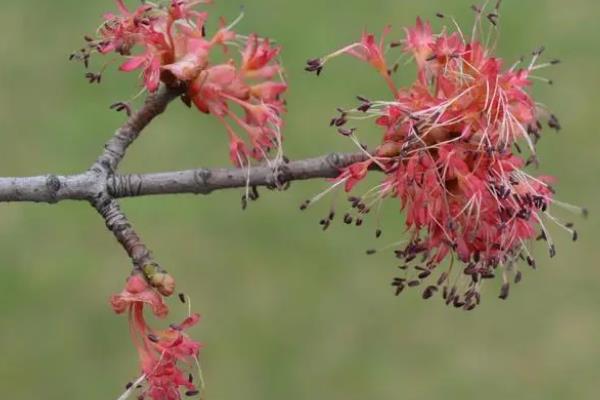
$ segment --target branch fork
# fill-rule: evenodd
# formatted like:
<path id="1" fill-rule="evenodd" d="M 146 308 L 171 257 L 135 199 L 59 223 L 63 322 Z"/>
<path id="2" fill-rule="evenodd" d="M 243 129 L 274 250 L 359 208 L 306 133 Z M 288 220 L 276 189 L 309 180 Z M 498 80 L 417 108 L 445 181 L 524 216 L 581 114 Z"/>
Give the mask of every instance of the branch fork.
<path id="1" fill-rule="evenodd" d="M 121 209 L 118 199 L 152 195 L 185 194 L 208 195 L 217 190 L 260 186 L 275 189 L 286 189 L 292 181 L 337 177 L 340 170 L 354 163 L 366 160 L 368 156 L 363 153 L 334 153 L 319 157 L 295 161 L 286 160 L 271 166 L 264 165 L 252 167 L 248 177 L 248 169 L 231 168 L 199 169 L 156 173 L 121 175 L 117 173 L 119 165 L 126 155 L 127 150 L 154 119 L 165 111 L 169 103 L 184 94 L 184 86 L 173 87 L 163 86 L 156 93 L 148 95 L 143 106 L 124 123 L 107 142 L 102 153 L 88 170 L 79 174 L 65 176 L 52 174 L 30 177 L 0 177 L 0 202 L 30 202 L 54 204 L 68 200 L 89 202 L 97 211 L 132 261 L 134 274 L 143 274 L 149 283 L 166 296 L 173 294 L 175 289 L 174 279 L 161 267 Z"/>

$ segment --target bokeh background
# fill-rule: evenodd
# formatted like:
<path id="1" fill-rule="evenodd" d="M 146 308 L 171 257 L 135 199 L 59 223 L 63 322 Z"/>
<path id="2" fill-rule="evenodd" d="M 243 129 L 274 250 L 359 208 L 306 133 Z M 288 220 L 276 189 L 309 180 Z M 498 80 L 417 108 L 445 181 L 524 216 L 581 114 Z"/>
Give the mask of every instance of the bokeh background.
<path id="1" fill-rule="evenodd" d="M 416 290 L 396 299 L 388 286 L 396 272 L 393 259 L 387 255 L 366 257 L 363 250 L 374 246 L 373 224 L 361 230 L 337 224 L 324 234 L 317 223 L 327 210 L 328 201 L 306 213 L 298 212 L 298 203 L 327 186 L 325 182 L 296 183 L 287 193 L 266 193 L 244 213 L 240 208 L 240 191 L 225 191 L 205 197 L 175 196 L 126 200 L 124 208 L 160 261 L 170 269 L 205 320 L 192 333 L 207 345 L 202 356 L 211 399 L 476 399 L 596 399 L 600 388 L 600 259 L 598 205 L 600 190 L 597 126 L 600 99 L 599 2 L 588 0 L 507 1 L 504 6 L 500 52 L 510 61 L 544 43 L 548 57 L 559 57 L 565 62 L 545 74 L 555 81 L 553 88 L 540 83 L 535 90 L 539 98 L 557 112 L 565 129 L 559 134 L 549 131 L 539 147 L 544 171 L 558 176 L 560 199 L 588 206 L 593 214 L 586 222 L 569 215 L 579 226 L 581 240 L 575 245 L 557 229 L 558 256 L 550 261 L 541 245 L 536 248 L 541 269 L 526 272 L 524 282 L 512 291 L 509 302 L 497 300 L 497 283 L 488 287 L 483 306 L 474 313 L 455 312 L 437 301 L 423 302 Z M 130 263 L 93 210 L 83 202 L 56 205 L 5 204 L 0 206 L 0 392 L 5 399 L 115 399 L 137 372 L 136 354 L 130 343 L 125 318 L 113 315 L 107 303 L 108 295 L 121 289 Z M 110 72 L 101 86 L 88 85 L 79 64 L 67 63 L 67 57 L 97 25 L 103 12 L 114 9 L 111 0 L 3 1 L 0 10 L 0 174 L 4 176 L 79 172 L 90 164 L 124 116 L 108 111 L 108 105 L 136 93 L 136 76 Z M 437 11 L 455 15 L 464 27 L 472 24 L 471 1 L 350 0 L 346 1 L 308 0 L 301 1 L 259 0 L 245 3 L 247 14 L 239 29 L 275 37 L 283 45 L 290 86 L 286 150 L 291 159 L 353 148 L 326 126 L 337 105 L 353 104 L 353 95 L 384 96 L 385 87 L 368 67 L 350 59 L 331 64 L 320 80 L 302 71 L 305 61 L 354 40 L 365 26 L 375 31 L 392 22 L 396 35 L 418 15 L 434 19 Z M 213 120 L 176 104 L 133 145 L 122 171 L 146 172 L 228 164 L 225 133 Z M 401 235 L 401 218 L 393 204 L 384 213 L 384 241 L 393 242 Z M 239 1 L 221 1 L 213 7 L 213 14 L 234 17 L 239 13 Z M 172 300 L 173 317 L 178 320 L 186 311 Z M 375 142 L 380 132 L 363 130 L 364 140 Z"/>

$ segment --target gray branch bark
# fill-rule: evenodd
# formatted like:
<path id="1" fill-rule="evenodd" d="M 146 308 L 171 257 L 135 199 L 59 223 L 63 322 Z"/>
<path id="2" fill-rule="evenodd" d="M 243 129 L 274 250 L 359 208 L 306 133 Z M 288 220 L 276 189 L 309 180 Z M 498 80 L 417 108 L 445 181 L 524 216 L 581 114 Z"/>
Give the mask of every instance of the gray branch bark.
<path id="1" fill-rule="evenodd" d="M 107 227 L 128 254 L 133 264 L 133 273 L 143 274 L 149 282 L 165 296 L 171 295 L 174 290 L 174 280 L 153 257 L 152 253 L 142 240 L 126 216 L 122 211 L 119 204 L 109 190 L 108 183 L 114 180 L 113 176 L 131 144 L 137 139 L 143 130 L 147 126 L 159 115 L 165 111 L 169 103 L 183 93 L 184 87 L 169 87 L 163 85 L 156 93 L 148 95 L 143 105 L 139 110 L 129 117 L 125 124 L 117 130 L 113 136 L 106 144 L 103 152 L 89 170 L 83 174 L 86 178 L 91 178 L 93 182 L 79 186 L 71 184 L 79 181 L 80 177 L 66 177 L 64 183 L 56 176 L 47 177 L 45 185 L 55 192 L 49 195 L 53 200 L 60 201 L 61 187 L 80 189 L 79 195 L 84 196 L 103 218 Z"/>
<path id="2" fill-rule="evenodd" d="M 140 110 L 133 114 L 105 145 L 103 152 L 87 171 L 73 175 L 58 175 L 52 174 L 30 177 L 0 177 L 0 202 L 32 202 L 53 204 L 68 200 L 89 202 L 103 218 L 106 225 L 129 256 L 133 264 L 133 273 L 140 273 L 165 296 L 174 292 L 174 280 L 154 259 L 150 250 L 143 242 L 131 223 L 121 209 L 117 199 L 131 197 L 172 194 L 209 194 L 216 190 L 262 186 L 272 188 L 282 188 L 295 181 L 317 178 L 332 178 L 337 176 L 343 168 L 367 158 L 364 153 L 346 154 L 335 153 L 315 158 L 283 163 L 271 166 L 257 166 L 250 169 L 200 169 L 148 174 L 118 175 L 117 170 L 128 149 L 150 123 L 167 108 L 168 104 L 183 93 L 184 87 L 163 87 L 154 94 L 149 95 Z"/>
<path id="3" fill-rule="evenodd" d="M 0 178 L 0 202 L 20 202 L 55 203 L 68 200 L 91 200 L 103 195 L 103 187 L 111 198 L 123 198 L 154 195 L 179 194 L 209 194 L 217 190 L 246 187 L 249 171 L 245 169 L 226 168 L 208 169 L 197 169 L 159 173 L 103 176 L 88 172 L 82 174 L 66 176 L 51 175 L 17 178 Z M 343 168 L 367 158 L 363 153 L 334 153 L 323 156 L 281 164 L 276 168 L 265 166 L 251 167 L 249 185 L 274 188 L 290 182 L 320 178 L 335 178 Z"/>

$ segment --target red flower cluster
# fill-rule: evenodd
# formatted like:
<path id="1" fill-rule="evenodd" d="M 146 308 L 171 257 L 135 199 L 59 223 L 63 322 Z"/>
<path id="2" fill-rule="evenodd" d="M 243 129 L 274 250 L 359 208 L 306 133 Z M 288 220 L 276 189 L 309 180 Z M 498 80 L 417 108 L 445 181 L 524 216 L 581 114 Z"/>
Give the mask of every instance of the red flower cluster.
<path id="1" fill-rule="evenodd" d="M 534 149 L 542 128 L 541 120 L 547 117 L 550 127 L 560 129 L 557 119 L 536 103 L 527 91 L 536 70 L 559 62 L 537 63 L 544 49 L 536 50 L 529 64 L 520 68 L 518 63 L 507 69 L 503 68 L 502 61 L 476 37 L 484 12 L 477 7 L 478 19 L 472 39 L 466 39 L 462 32 L 433 34 L 430 23 L 417 19 L 416 26 L 406 29 L 406 39 L 387 45 L 366 32 L 360 41 L 321 59 L 309 60 L 307 70 L 321 74 L 324 65 L 330 58 L 343 54 L 349 54 L 371 64 L 383 76 L 393 95 L 390 100 L 374 101 L 361 97 L 359 107 L 344 111 L 330 123 L 343 134 L 352 138 L 364 151 L 366 160 L 344 169 L 335 182 L 349 192 L 374 169 L 384 173 L 384 181 L 364 195 L 349 197 L 357 216 L 346 215 L 344 222 L 362 224 L 362 218 L 386 198 L 397 198 L 405 211 L 408 241 L 394 253 L 406 264 L 401 267 L 407 273 L 393 282 L 398 294 L 406 287 L 420 286 L 448 256 L 467 265 L 453 277 L 453 264 L 437 278 L 437 283 L 426 288 L 422 295 L 427 299 L 440 290 L 447 304 L 470 310 L 479 304 L 482 281 L 493 277 L 500 269 L 504 279 L 501 298 L 508 296 L 510 273 L 517 282 L 522 278 L 515 263 L 520 259 L 536 265 L 525 244 L 539 235 L 548 242 L 551 256 L 555 255 L 555 248 L 543 221 L 560 222 L 549 213 L 549 205 L 559 203 L 553 200 L 552 177 L 534 177 L 523 170 L 527 163 L 537 162 Z M 391 76 L 397 67 L 388 64 L 384 55 L 392 48 L 399 48 L 406 57 L 412 57 L 416 64 L 418 76 L 409 88 L 397 88 Z M 373 119 L 382 132 L 382 143 L 372 152 L 365 151 L 352 130 L 342 127 L 353 119 Z M 496 10 L 487 16 L 495 32 L 498 16 Z M 526 161 L 521 154 L 520 142 L 526 144 L 530 157 Z M 577 235 L 571 224 L 560 224 L 577 239 Z"/>
<path id="2" fill-rule="evenodd" d="M 90 55 L 96 52 L 103 54 L 115 53 L 126 58 L 119 69 L 126 72 L 141 70 L 145 87 L 150 92 L 156 92 L 161 82 L 170 86 L 185 84 L 187 91 L 181 98 L 189 105 L 194 104 L 201 112 L 216 116 L 224 125 L 229 136 L 231 161 L 238 166 L 248 166 L 250 157 L 262 161 L 272 149 L 277 149 L 276 159 L 282 157 L 281 148 L 283 122 L 280 115 L 286 110 L 281 96 L 288 88 L 282 77 L 283 71 L 276 59 L 280 52 L 280 47 L 273 47 L 268 39 L 261 39 L 257 35 L 243 36 L 232 30 L 242 17 L 227 26 L 221 19 L 220 28 L 209 38 L 205 26 L 209 13 L 197 11 L 197 5 L 211 3 L 211 0 L 169 0 L 164 4 L 144 3 L 131 12 L 121 0 L 115 0 L 119 11 L 118 15 L 110 13 L 105 15 L 105 20 L 98 31 L 99 39 L 87 37 L 88 46 L 72 56 L 83 61 L 88 67 Z M 228 58 L 232 47 L 241 48 L 239 60 L 230 59 L 220 64 L 213 62 L 215 48 L 221 48 Z M 234 125 L 247 133 L 249 146 L 236 133 Z M 87 77 L 92 82 L 100 82 L 102 74 L 88 73 Z M 231 109 L 236 107 L 242 112 L 241 116 Z M 121 104 L 118 109 L 129 109 Z"/>
<path id="3" fill-rule="evenodd" d="M 193 373 L 184 374 L 181 368 L 182 363 L 190 370 L 198 366 L 198 356 L 201 345 L 188 337 L 183 331 L 197 324 L 200 317 L 196 314 L 192 314 L 179 325 L 171 325 L 167 330 L 157 331 L 148 326 L 144 317 L 144 306 L 148 305 L 155 316 L 163 319 L 168 313 L 168 309 L 161 296 L 155 289 L 151 288 L 141 275 L 133 275 L 128 279 L 125 289 L 119 294 L 111 297 L 111 305 L 117 314 L 128 313 L 130 332 L 133 341 L 138 351 L 142 378 L 135 385 L 131 383 L 127 385 L 127 392 L 140 389 L 139 399 L 143 399 L 147 396 L 154 400 L 179 400 L 181 388 L 185 390 L 186 395 L 192 396 L 200 392 L 193 382 Z M 148 385 L 143 385 L 144 380 Z"/>

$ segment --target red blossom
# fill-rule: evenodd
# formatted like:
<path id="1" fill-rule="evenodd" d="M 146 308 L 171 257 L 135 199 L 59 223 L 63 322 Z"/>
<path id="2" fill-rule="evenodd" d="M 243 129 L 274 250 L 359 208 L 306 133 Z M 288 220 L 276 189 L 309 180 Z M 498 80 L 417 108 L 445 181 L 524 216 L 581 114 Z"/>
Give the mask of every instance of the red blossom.
<path id="1" fill-rule="evenodd" d="M 414 57 L 418 73 L 413 84 L 400 90 L 383 74 L 392 92 L 392 99 L 377 101 L 361 100 L 363 104 L 352 110 L 343 110 L 343 123 L 372 116 L 377 126 L 383 130 L 381 143 L 367 161 L 356 163 L 340 171 L 335 186 L 344 183 L 346 192 L 355 192 L 357 184 L 370 175 L 370 167 L 375 164 L 384 175 L 383 182 L 360 196 L 350 196 L 356 216 L 347 216 L 346 221 L 360 221 L 385 199 L 396 198 L 406 215 L 407 241 L 395 251 L 396 257 L 417 270 L 416 277 L 410 278 L 410 273 L 393 281 L 398 293 L 408 286 L 416 286 L 431 275 L 448 258 L 460 260 L 467 265 L 458 272 L 453 268 L 440 274 L 435 284 L 425 288 L 424 297 L 430 297 L 439 290 L 447 303 L 470 310 L 479 304 L 482 281 L 501 271 L 505 282 L 501 296 L 506 297 L 509 274 L 516 274 L 518 260 L 522 259 L 535 266 L 526 244 L 539 236 L 547 241 L 552 257 L 556 250 L 544 221 L 556 222 L 577 238 L 571 224 L 562 224 L 548 210 L 555 203 L 551 178 L 534 176 L 525 170 L 526 161 L 520 153 L 526 150 L 535 158 L 535 144 L 540 137 L 541 119 L 549 117 L 550 126 L 559 127 L 557 119 L 538 107 L 528 91 L 532 71 L 557 62 L 536 65 L 541 51 L 534 52 L 530 66 L 505 68 L 500 59 L 494 56 L 492 48 L 486 48 L 478 37 L 464 38 L 460 32 L 450 33 L 447 28 L 434 35 L 430 24 L 418 18 L 416 26 L 407 28 L 402 52 Z M 364 35 L 361 41 L 321 59 L 309 61 L 307 70 L 319 73 L 329 58 L 346 52 L 380 69 L 387 65 L 383 42 L 377 45 L 372 35 Z M 356 135 L 348 135 L 359 145 Z M 342 133 L 356 131 L 343 128 Z"/>
<path id="2" fill-rule="evenodd" d="M 241 143 L 233 142 L 229 146 L 238 150 L 234 153 L 248 155 L 258 160 L 268 158 L 270 150 L 277 149 L 275 159 L 282 158 L 281 146 L 283 122 L 281 116 L 285 109 L 282 97 L 287 90 L 287 85 L 283 80 L 283 70 L 277 59 L 281 51 L 280 46 L 273 46 L 271 41 L 254 34 L 247 36 L 238 35 L 234 28 L 241 17 L 229 25 L 221 18 L 217 31 L 210 35 L 205 25 L 209 16 L 207 12 L 198 10 L 199 6 L 210 4 L 212 0 L 171 0 L 168 8 L 146 2 L 131 12 L 121 0 L 115 0 L 120 14 L 106 14 L 97 40 L 88 39 L 88 49 L 76 56 L 88 66 L 90 54 L 94 52 L 105 54 L 113 52 L 128 58 L 121 64 L 120 70 L 126 72 L 142 70 L 142 81 L 148 92 L 155 92 L 162 82 L 167 85 L 184 85 L 188 88 L 185 96 L 202 112 L 216 116 L 222 123 L 228 120 L 236 126 L 226 125 L 228 131 L 238 129 L 246 133 L 251 151 L 242 151 Z M 228 59 L 223 62 L 215 64 L 213 54 L 222 49 Z M 230 51 L 233 43 L 241 50 L 237 56 Z M 94 73 L 94 81 L 101 81 Z"/>
<path id="3" fill-rule="evenodd" d="M 167 330 L 155 330 L 148 325 L 144 316 L 144 306 L 149 305 L 154 315 L 162 318 L 166 317 L 168 310 L 159 293 L 149 285 L 141 275 L 133 275 L 128 279 L 125 289 L 119 294 L 111 297 L 111 305 L 117 314 L 128 313 L 130 333 L 133 342 L 138 352 L 141 372 L 146 383 L 140 390 L 140 398 L 147 396 L 154 400 L 180 400 L 182 390 L 189 392 L 198 392 L 197 387 L 189 377 L 189 373 L 183 370 L 194 370 L 198 364 L 197 359 L 202 345 L 191 339 L 184 331 L 196 325 L 200 318 L 198 314 L 193 314 L 178 325 L 171 325 Z"/>
<path id="4" fill-rule="evenodd" d="M 431 55 L 432 51 L 431 47 L 435 42 L 432 32 L 431 24 L 427 20 L 424 24 L 422 20 L 419 16 L 416 22 L 416 26 L 414 27 L 405 28 L 406 36 L 403 48 L 405 52 L 414 54 L 417 65 L 422 69 L 428 58 Z"/>

